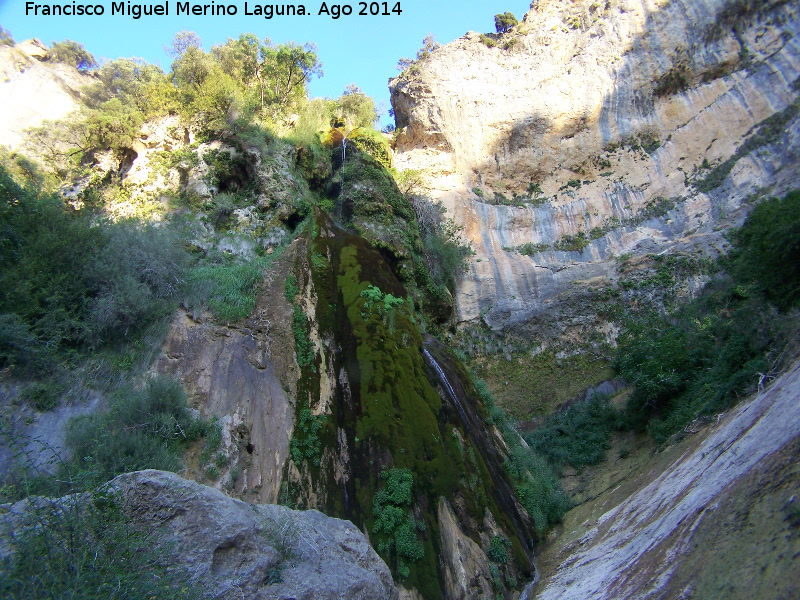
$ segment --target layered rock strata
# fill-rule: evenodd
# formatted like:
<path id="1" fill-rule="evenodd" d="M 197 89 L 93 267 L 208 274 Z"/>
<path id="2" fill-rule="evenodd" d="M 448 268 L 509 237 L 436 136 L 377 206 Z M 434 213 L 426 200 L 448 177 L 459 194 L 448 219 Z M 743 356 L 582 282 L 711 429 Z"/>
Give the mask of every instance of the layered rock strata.
<path id="1" fill-rule="evenodd" d="M 723 0 L 631 1 L 610 0 L 605 3 L 536 1 L 521 23 L 507 34 L 486 36 L 472 32 L 438 49 L 389 82 L 398 127 L 395 162 L 400 168 L 418 168 L 429 176 L 432 196 L 441 199 L 477 252 L 457 290 L 458 319 L 465 322 L 482 317 L 495 328 L 535 318 L 592 282 L 594 286 L 613 283 L 617 276 L 615 258 L 627 253 L 698 252 L 710 257 L 725 249 L 724 229 L 741 223 L 749 208 L 745 200 L 760 190 L 779 195 L 800 182 L 797 152 L 800 130 L 796 116 L 800 67 L 800 23 L 796 5 L 779 0 L 750 3 Z M 529 256 L 509 250 L 528 243 Z"/>

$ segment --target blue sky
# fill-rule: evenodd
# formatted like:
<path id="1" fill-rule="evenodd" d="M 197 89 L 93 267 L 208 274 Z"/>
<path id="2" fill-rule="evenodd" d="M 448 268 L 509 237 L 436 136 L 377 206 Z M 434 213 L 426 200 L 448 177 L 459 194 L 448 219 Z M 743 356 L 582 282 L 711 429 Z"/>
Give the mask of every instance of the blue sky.
<path id="1" fill-rule="evenodd" d="M 170 16 L 130 17 L 111 13 L 112 0 L 75 0 L 76 3 L 98 3 L 104 5 L 105 13 L 102 17 L 25 15 L 26 2 L 22 0 L 0 0 L 0 25 L 9 31 L 17 42 L 36 36 L 46 43 L 70 39 L 80 42 L 100 60 L 136 56 L 169 69 L 170 60 L 163 49 L 179 30 L 195 31 L 203 40 L 205 49 L 246 32 L 277 42 L 316 43 L 325 75 L 310 85 L 310 95 L 338 97 L 349 83 L 355 83 L 369 95 L 389 106 L 387 80 L 397 74 L 396 65 L 399 57 L 414 57 L 424 37 L 431 32 L 442 45 L 470 31 L 494 32 L 493 15 L 499 12 L 512 11 L 520 20 L 528 9 L 530 0 L 507 0 L 502 3 L 485 0 L 404 0 L 399 1 L 401 13 L 388 16 L 358 16 L 360 2 L 349 2 L 354 14 L 336 19 L 318 13 L 324 0 L 306 0 L 304 4 L 310 15 L 266 18 L 245 15 L 245 0 L 216 0 L 216 4 L 235 4 L 238 10 L 236 16 L 175 16 L 176 0 L 169 0 Z M 163 4 L 166 0 L 133 0 L 131 4 Z M 72 5 L 73 0 L 35 0 L 36 3 L 49 2 Z M 247 0 L 249 12 L 253 12 L 254 5 L 264 3 Z M 210 4 L 212 0 L 200 0 L 192 4 Z M 387 2 L 389 12 L 398 2 Z M 388 116 L 383 116 L 382 126 L 389 122 Z M 376 3 L 382 11 L 383 3 Z"/>

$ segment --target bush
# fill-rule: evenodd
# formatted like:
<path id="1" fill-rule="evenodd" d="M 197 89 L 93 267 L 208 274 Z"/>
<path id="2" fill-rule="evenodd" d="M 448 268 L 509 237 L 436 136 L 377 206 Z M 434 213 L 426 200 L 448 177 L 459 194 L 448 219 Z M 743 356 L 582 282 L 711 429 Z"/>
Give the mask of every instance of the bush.
<path id="1" fill-rule="evenodd" d="M 454 290 L 455 281 L 465 270 L 467 263 L 467 259 L 472 253 L 470 246 L 461 239 L 462 227 L 457 226 L 453 221 L 445 216 L 446 210 L 440 202 L 434 202 L 424 196 L 413 196 L 411 200 L 419 227 L 427 271 L 434 285 L 442 284 L 450 290 Z"/>
<path id="2" fill-rule="evenodd" d="M 505 33 L 518 24 L 518 21 L 512 12 L 506 12 L 494 15 L 494 20 L 497 33 Z"/>
<path id="3" fill-rule="evenodd" d="M 617 418 L 616 413 L 609 405 L 607 399 L 596 396 L 589 401 L 577 403 L 552 416 L 541 426 L 525 436 L 526 442 L 558 468 L 568 465 L 578 469 L 586 465 L 595 465 L 604 460 L 610 435 Z"/>
<path id="4" fill-rule="evenodd" d="M 379 540 L 379 553 L 389 553 L 391 549 L 395 548 L 398 571 L 404 577 L 409 575 L 408 567 L 404 565 L 404 560 L 416 561 L 424 557 L 424 545 L 417 539 L 416 526 L 410 508 L 412 504 L 413 475 L 409 469 L 392 468 L 381 472 L 381 477 L 386 483 L 373 497 L 373 516 L 376 520 L 371 531 L 375 534 L 384 534 L 388 536 Z"/>
<path id="5" fill-rule="evenodd" d="M 496 405 L 484 381 L 472 376 L 475 388 L 486 406 L 490 423 L 498 427 L 508 448 L 508 455 L 503 465 L 514 484 L 520 502 L 533 520 L 537 532 L 543 533 L 551 526 L 560 522 L 565 514 L 572 506 L 568 496 L 562 490 L 556 472 L 541 453 L 522 443 L 522 438 L 514 425 L 501 408 Z"/>
<path id="6" fill-rule="evenodd" d="M 0 166 L 0 315 L 0 328 L 8 334 L 0 344 L 0 362 L 35 372 L 41 370 L 47 361 L 116 343 L 122 338 L 132 338 L 173 309 L 187 260 L 178 238 L 170 227 L 141 226 L 133 221 L 114 223 L 93 223 L 91 213 L 73 211 L 56 197 L 18 186 L 4 168 Z"/>
<path id="7" fill-rule="evenodd" d="M 493 562 L 500 564 L 506 564 L 508 561 L 508 549 L 512 544 L 505 538 L 496 534 L 492 539 L 487 554 L 488 558 Z"/>
<path id="8" fill-rule="evenodd" d="M 210 443 L 214 427 L 209 423 L 193 417 L 186 403 L 186 396 L 179 382 L 161 377 L 150 380 L 142 390 L 124 388 L 116 393 L 108 412 L 79 417 L 68 422 L 65 440 L 72 453 L 70 468 L 86 484 L 97 484 L 107 481 L 120 474 L 150 468 L 176 472 L 181 466 L 181 456 L 190 443 L 208 434 Z"/>
<path id="9" fill-rule="evenodd" d="M 223 321 L 233 322 L 243 319 L 250 315 L 255 307 L 255 295 L 258 285 L 262 283 L 267 261 L 261 258 L 250 263 L 199 266 L 190 271 L 187 277 L 184 306 L 196 313 L 205 309 L 210 310 L 215 317 Z"/>
<path id="10" fill-rule="evenodd" d="M 782 200 L 771 199 L 756 207 L 742 228 L 732 235 L 733 247 L 729 258 L 720 261 L 729 270 L 707 286 L 699 297 L 668 316 L 646 313 L 632 314 L 620 339 L 615 366 L 623 377 L 634 385 L 626 411 L 626 418 L 631 425 L 641 428 L 647 427 L 658 443 L 662 443 L 698 415 L 707 414 L 727 408 L 777 368 L 785 346 L 796 334 L 789 318 L 781 315 L 776 308 L 786 310 L 796 305 L 800 283 L 800 272 L 797 267 L 800 232 L 798 209 L 800 194 L 794 192 Z"/>
<path id="11" fill-rule="evenodd" d="M 99 65 L 93 55 L 86 50 L 82 44 L 69 40 L 65 40 L 61 42 L 53 42 L 47 54 L 48 60 L 59 62 L 71 65 L 83 72 Z"/>
<path id="12" fill-rule="evenodd" d="M 378 116 L 373 98 L 365 94 L 357 85 L 353 83 L 347 86 L 342 94 L 336 101 L 336 112 L 340 118 L 345 118 L 353 128 L 359 128 L 372 129 L 378 121 Z"/>
<path id="13" fill-rule="evenodd" d="M 783 311 L 795 306 L 800 298 L 800 191 L 794 191 L 781 200 L 775 199 L 761 203 L 752 210 L 744 226 L 732 235 L 734 247 L 730 255 L 730 268 L 737 280 L 745 284 L 752 282 L 763 296 Z"/>

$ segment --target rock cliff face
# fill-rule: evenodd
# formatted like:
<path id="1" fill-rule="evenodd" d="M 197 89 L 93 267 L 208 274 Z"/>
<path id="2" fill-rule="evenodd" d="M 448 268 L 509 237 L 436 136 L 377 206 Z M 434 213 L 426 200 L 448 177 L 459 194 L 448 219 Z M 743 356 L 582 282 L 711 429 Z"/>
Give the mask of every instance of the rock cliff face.
<path id="1" fill-rule="evenodd" d="M 62 64 L 42 62 L 46 55 L 46 47 L 38 40 L 30 40 L 16 45 L 0 47 L 0 114 L 5 115 L 0 121 L 0 144 L 16 150 L 24 143 L 24 130 L 41 125 L 43 121 L 63 118 L 78 108 L 81 88 L 92 81 L 91 77 L 79 73 L 74 67 Z"/>
<path id="2" fill-rule="evenodd" d="M 228 459 L 228 464 L 218 478 L 217 487 L 225 485 L 227 493 L 251 502 L 278 503 L 282 476 L 289 454 L 289 446 L 294 428 L 294 404 L 297 370 L 290 345 L 285 342 L 291 339 L 291 312 L 281 296 L 269 294 L 268 290 L 279 284 L 275 272 L 270 272 L 264 284 L 264 291 L 258 295 L 256 308 L 251 318 L 236 326 L 217 325 L 202 316 L 194 320 L 182 310 L 175 316 L 162 352 L 152 367 L 155 372 L 178 377 L 187 392 L 190 403 L 207 415 L 217 417 L 222 427 L 222 448 Z M 281 264 L 291 264 L 296 248 L 292 247 L 281 260 Z"/>
<path id="3" fill-rule="evenodd" d="M 507 34 L 487 36 L 471 33 L 435 51 L 389 83 L 398 127 L 395 163 L 401 168 L 416 168 L 428 173 L 433 196 L 442 200 L 477 252 L 457 290 L 458 317 L 462 322 L 482 318 L 495 327 L 527 321 L 584 292 L 587 285 L 602 286 L 617 279 L 615 258 L 627 253 L 696 252 L 712 256 L 725 246 L 722 231 L 742 221 L 748 209 L 746 198 L 763 190 L 779 195 L 799 182 L 797 101 L 800 70 L 800 23 L 796 5 L 781 0 L 748 2 L 715 0 L 568 2 L 535 1 L 522 22 Z M 529 243 L 528 256 L 507 250 Z"/>

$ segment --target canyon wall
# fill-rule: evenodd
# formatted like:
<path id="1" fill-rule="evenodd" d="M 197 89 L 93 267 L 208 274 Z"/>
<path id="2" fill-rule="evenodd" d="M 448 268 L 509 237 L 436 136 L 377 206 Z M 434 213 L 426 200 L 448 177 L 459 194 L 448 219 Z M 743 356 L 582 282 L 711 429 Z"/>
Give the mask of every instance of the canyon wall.
<path id="1" fill-rule="evenodd" d="M 568 2 L 535 1 L 521 23 L 505 34 L 482 35 L 472 32 L 432 52 L 389 82 L 397 124 L 395 164 L 401 169 L 420 169 L 428 178 L 431 196 L 442 201 L 476 252 L 457 290 L 458 321 L 484 320 L 494 328 L 558 317 L 554 308 L 584 302 L 587 287 L 600 288 L 616 281 L 619 256 L 671 253 L 712 257 L 725 248 L 724 230 L 741 223 L 749 209 L 748 199 L 760 193 L 780 195 L 800 182 L 797 151 L 800 125 L 796 117 L 800 63 L 800 21 L 797 6 L 780 0 L 755 2 L 711 0 Z M 514 251 L 527 243 L 527 254 Z"/>

